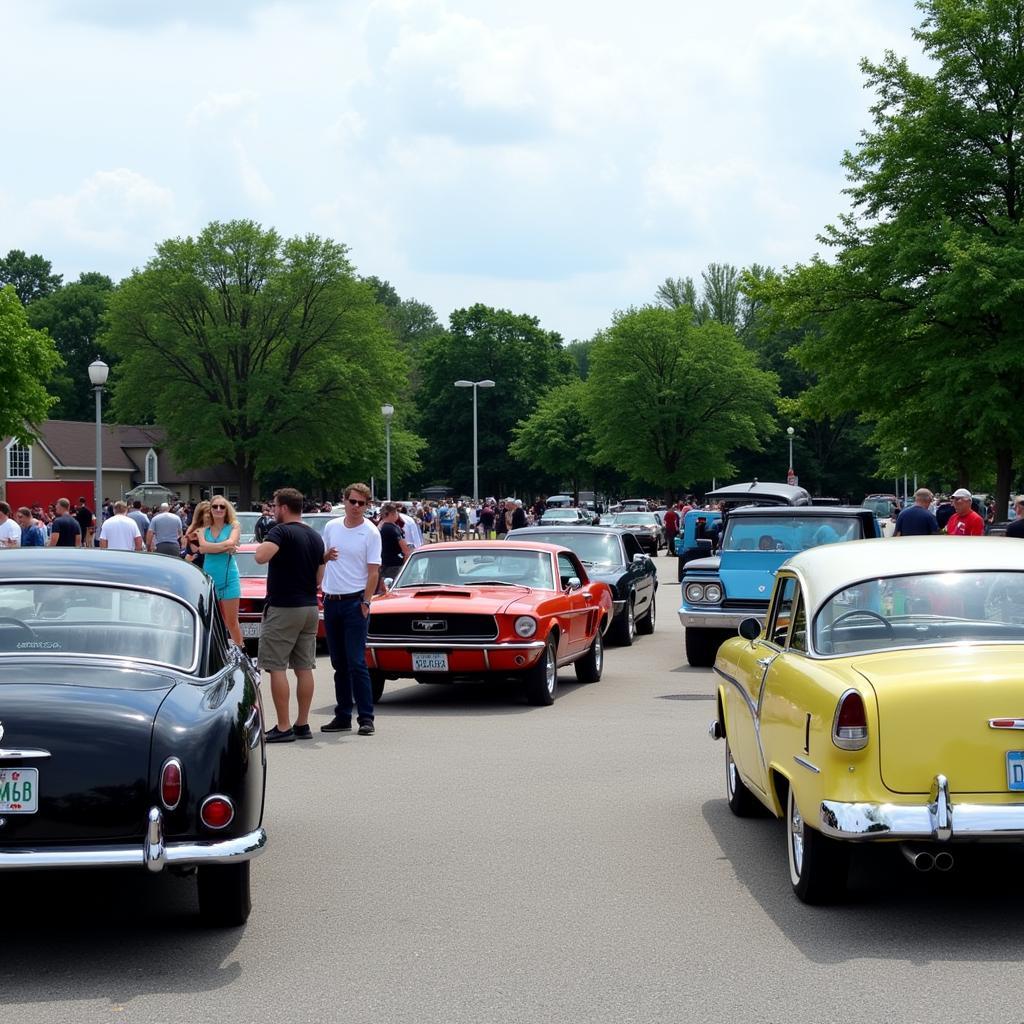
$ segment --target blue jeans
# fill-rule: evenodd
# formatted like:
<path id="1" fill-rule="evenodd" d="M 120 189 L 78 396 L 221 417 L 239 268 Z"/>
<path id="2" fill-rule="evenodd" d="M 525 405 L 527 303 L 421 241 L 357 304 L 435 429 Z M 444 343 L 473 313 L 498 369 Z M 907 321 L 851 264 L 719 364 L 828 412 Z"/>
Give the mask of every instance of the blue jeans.
<path id="1" fill-rule="evenodd" d="M 335 714 L 338 718 L 351 720 L 354 703 L 357 710 L 357 720 L 360 724 L 373 722 L 374 712 L 371 681 L 365 659 L 367 623 L 359 597 L 347 600 L 324 600 L 324 624 L 329 653 L 334 673 L 336 701 Z"/>

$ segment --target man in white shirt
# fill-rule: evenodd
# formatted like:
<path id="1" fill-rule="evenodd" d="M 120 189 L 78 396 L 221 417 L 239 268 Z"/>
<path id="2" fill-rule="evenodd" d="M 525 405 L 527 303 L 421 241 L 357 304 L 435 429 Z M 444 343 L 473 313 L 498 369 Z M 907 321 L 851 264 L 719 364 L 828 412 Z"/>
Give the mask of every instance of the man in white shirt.
<path id="1" fill-rule="evenodd" d="M 100 533 L 100 548 L 105 549 L 131 551 L 141 551 L 143 547 L 143 539 L 138 526 L 127 514 L 127 504 L 123 501 L 114 502 L 113 509 L 114 515 L 103 522 Z"/>
<path id="2" fill-rule="evenodd" d="M 331 722 L 321 727 L 323 733 L 351 731 L 353 703 L 356 707 L 359 735 L 368 736 L 374 733 L 373 691 L 365 656 L 370 599 L 376 591 L 381 563 L 381 538 L 378 529 L 363 515 L 372 494 L 366 484 L 356 483 L 345 489 L 344 496 L 344 517 L 328 521 L 323 534 L 326 565 L 322 582 L 325 633 L 334 674 L 336 699 L 335 714 Z"/>
<path id="3" fill-rule="evenodd" d="M 422 533 L 416 520 L 410 515 L 401 510 L 399 513 L 406 542 L 411 550 L 422 546 L 423 542 Z"/>
<path id="4" fill-rule="evenodd" d="M 11 509 L 8 503 L 0 500 L 0 549 L 20 547 L 21 543 L 21 527 L 11 516 Z"/>

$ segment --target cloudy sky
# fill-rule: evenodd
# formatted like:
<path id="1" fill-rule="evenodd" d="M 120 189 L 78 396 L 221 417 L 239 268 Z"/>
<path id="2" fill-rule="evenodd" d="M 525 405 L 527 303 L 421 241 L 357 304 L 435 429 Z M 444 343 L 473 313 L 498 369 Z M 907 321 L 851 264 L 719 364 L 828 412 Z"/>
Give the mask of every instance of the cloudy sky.
<path id="1" fill-rule="evenodd" d="M 0 253 L 15 248 L 44 254 L 67 279 L 92 269 L 120 278 L 148 260 L 160 238 L 194 233 L 211 220 L 248 216 L 288 234 L 316 232 L 347 243 L 358 272 L 388 278 L 402 295 L 430 303 L 443 320 L 455 308 L 478 301 L 536 315 L 567 339 L 590 337 L 617 309 L 649 301 L 665 276 L 697 275 L 709 261 L 787 265 L 816 251 L 815 234 L 845 208 L 839 159 L 869 120 L 858 58 L 916 52 L 909 29 L 920 20 L 911 0 L 616 0 L 287 0 L 5 0 L 3 159 L 0 163 Z"/>

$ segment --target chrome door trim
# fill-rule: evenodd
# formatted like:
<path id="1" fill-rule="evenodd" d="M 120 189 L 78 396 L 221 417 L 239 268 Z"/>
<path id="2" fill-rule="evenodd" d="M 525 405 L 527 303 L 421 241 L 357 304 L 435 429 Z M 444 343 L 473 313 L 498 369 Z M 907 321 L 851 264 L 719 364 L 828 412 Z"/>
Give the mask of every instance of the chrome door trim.
<path id="1" fill-rule="evenodd" d="M 794 761 L 799 765 L 807 769 L 816 774 L 820 774 L 820 769 L 809 761 L 799 756 L 794 756 Z"/>

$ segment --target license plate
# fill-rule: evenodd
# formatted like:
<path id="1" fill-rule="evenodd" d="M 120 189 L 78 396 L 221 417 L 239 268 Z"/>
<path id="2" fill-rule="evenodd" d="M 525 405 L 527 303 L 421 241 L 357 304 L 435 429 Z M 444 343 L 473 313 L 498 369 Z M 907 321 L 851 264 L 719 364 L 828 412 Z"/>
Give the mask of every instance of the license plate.
<path id="1" fill-rule="evenodd" d="M 25 814 L 36 813 L 38 808 L 38 768 L 20 768 L 18 769 L 0 769 L 0 814 Z"/>
<path id="2" fill-rule="evenodd" d="M 1007 777 L 1008 790 L 1013 791 L 1024 791 L 1024 751 L 1008 751 L 1006 755 Z"/>
<path id="3" fill-rule="evenodd" d="M 448 654 L 443 652 L 417 653 L 413 652 L 412 657 L 412 668 L 414 672 L 448 672 Z"/>
<path id="4" fill-rule="evenodd" d="M 240 625 L 243 638 L 259 638 L 261 633 L 261 622 L 256 621 L 254 622 L 241 622 Z"/>

